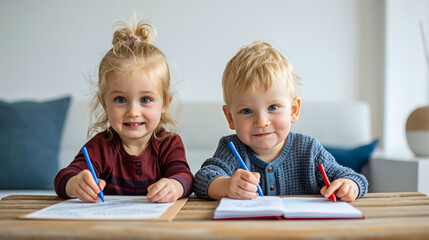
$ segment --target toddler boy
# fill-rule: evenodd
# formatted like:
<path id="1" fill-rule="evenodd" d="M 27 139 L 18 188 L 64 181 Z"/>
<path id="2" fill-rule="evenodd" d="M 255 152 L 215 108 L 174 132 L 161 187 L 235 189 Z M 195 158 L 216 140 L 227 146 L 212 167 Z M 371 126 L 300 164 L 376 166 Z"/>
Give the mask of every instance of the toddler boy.
<path id="1" fill-rule="evenodd" d="M 298 120 L 300 111 L 301 99 L 294 95 L 297 82 L 291 63 L 281 53 L 268 43 L 254 42 L 253 44 L 243 47 L 228 63 L 224 72 L 222 82 L 224 99 L 225 103 L 223 110 L 230 128 L 236 131 L 236 134 L 221 138 L 217 149 L 213 157 L 206 160 L 195 176 L 194 191 L 198 197 L 206 199 L 219 199 L 223 197 L 242 199 L 248 199 L 257 197 L 257 184 L 259 183 L 265 195 L 295 195 L 316 194 L 320 192 L 323 196 L 328 197 L 333 193 L 343 201 L 351 202 L 362 197 L 367 193 L 368 183 L 364 176 L 355 172 L 351 169 L 338 164 L 330 153 L 325 150 L 317 139 L 304 134 L 290 132 L 291 124 Z M 227 145 L 232 141 L 250 171 L 242 170 L 235 156 Z M 324 166 L 327 176 L 332 181 L 330 187 L 326 189 L 322 176 L 317 167 L 321 162 Z"/>

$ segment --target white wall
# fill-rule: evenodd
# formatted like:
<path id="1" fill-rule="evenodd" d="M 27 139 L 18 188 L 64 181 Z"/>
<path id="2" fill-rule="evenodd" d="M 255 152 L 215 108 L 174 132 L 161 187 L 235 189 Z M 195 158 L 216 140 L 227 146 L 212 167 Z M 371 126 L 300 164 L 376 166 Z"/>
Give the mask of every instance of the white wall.
<path id="1" fill-rule="evenodd" d="M 304 79 L 307 90 L 304 96 L 309 99 L 322 100 L 353 100 L 357 98 L 358 74 L 360 45 L 358 41 L 359 27 L 363 19 L 359 14 L 360 1 L 269 1 L 263 4 L 259 1 L 173 1 L 57 1 L 49 0 L 41 1 L 24 0 L 20 1 L 2 1 L 0 13 L 2 34 L 1 55 L 1 70 L 4 75 L 0 94 L 3 98 L 12 99 L 28 97 L 41 98 L 69 93 L 77 97 L 85 95 L 88 90 L 88 83 L 85 78 L 89 73 L 96 75 L 97 66 L 102 56 L 111 47 L 112 27 L 117 20 L 126 20 L 135 8 L 139 18 L 146 18 L 156 26 L 159 36 L 155 43 L 165 52 L 169 59 L 179 95 L 187 99 L 221 99 L 221 87 L 220 80 L 225 64 L 236 52 L 242 46 L 258 39 L 272 43 L 288 57 L 295 65 L 296 73 Z M 25 84 L 24 88 L 15 88 L 18 83 Z"/>
<path id="2" fill-rule="evenodd" d="M 304 106 L 306 101 L 345 101 L 364 100 L 371 104 L 374 137 L 383 137 L 384 53 L 385 1 L 359 0 L 305 0 L 301 1 L 283 0 L 260 1 L 254 0 L 224 0 L 212 1 L 190 0 L 128 0 L 118 1 L 110 0 L 76 1 L 32 0 L 0 0 L 0 13 L 1 40 L 0 49 L 0 99 L 12 100 L 29 99 L 46 99 L 68 94 L 76 98 L 85 98 L 91 95 L 89 76 L 96 80 L 99 61 L 110 47 L 114 22 L 127 19 L 136 9 L 138 19 L 146 18 L 157 28 L 158 36 L 155 43 L 168 57 L 172 73 L 172 78 L 178 98 L 188 100 L 209 101 L 222 99 L 221 76 L 226 63 L 240 47 L 257 39 L 270 42 L 294 63 L 296 72 L 304 81 L 305 91 L 301 94 Z M 401 4 L 407 5 L 409 0 L 401 0 Z"/>
<path id="3" fill-rule="evenodd" d="M 399 154 L 412 155 L 406 142 L 405 129 L 406 121 L 410 113 L 416 108 L 429 103 L 429 74 L 428 63 L 425 58 L 424 49 L 419 23 L 422 22 L 426 37 L 426 44 L 429 49 L 429 1 L 423 0 L 412 0 L 406 1 L 388 0 L 386 3 L 386 56 L 385 54 L 386 66 L 384 108 L 385 123 L 384 126 L 384 148 L 386 152 Z"/>

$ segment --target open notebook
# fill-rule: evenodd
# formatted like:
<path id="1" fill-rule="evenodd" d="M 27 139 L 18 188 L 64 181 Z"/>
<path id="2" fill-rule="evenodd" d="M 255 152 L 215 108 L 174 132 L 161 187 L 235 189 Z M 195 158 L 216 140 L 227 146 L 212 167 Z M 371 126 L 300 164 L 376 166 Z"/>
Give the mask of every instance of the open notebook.
<path id="1" fill-rule="evenodd" d="M 249 200 L 240 200 L 236 199 L 222 198 L 218 206 L 215 211 L 212 219 L 215 220 L 253 219 L 266 218 L 273 218 L 281 220 L 312 219 L 361 219 L 365 217 L 360 210 L 345 202 L 340 201 L 332 202 L 328 199 L 320 197 L 278 197 L 267 196 L 263 197 L 259 197 Z"/>

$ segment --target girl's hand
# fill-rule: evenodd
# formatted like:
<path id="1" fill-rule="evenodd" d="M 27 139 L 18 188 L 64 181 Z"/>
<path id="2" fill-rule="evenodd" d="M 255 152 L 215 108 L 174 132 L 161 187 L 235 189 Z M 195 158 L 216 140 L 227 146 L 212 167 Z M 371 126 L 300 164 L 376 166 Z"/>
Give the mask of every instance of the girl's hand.
<path id="1" fill-rule="evenodd" d="M 97 202 L 99 199 L 98 193 L 100 192 L 100 189 L 103 190 L 106 184 L 105 180 L 99 179 L 99 185 L 97 185 L 91 173 L 87 168 L 78 174 L 69 179 L 69 180 L 66 184 L 66 194 L 71 198 L 78 198 L 84 202 Z"/>
<path id="2" fill-rule="evenodd" d="M 341 178 L 333 181 L 327 189 L 325 185 L 321 190 L 321 193 L 324 197 L 329 198 L 333 192 L 334 193 L 335 193 L 337 197 L 341 200 L 349 203 L 355 200 L 357 197 L 359 193 L 359 189 L 357 184 L 352 180 L 348 179 Z"/>
<path id="3" fill-rule="evenodd" d="M 181 183 L 173 179 L 163 178 L 148 187 L 148 190 L 147 197 L 150 202 L 173 202 L 180 198 L 183 194 L 184 189 Z"/>
<path id="4" fill-rule="evenodd" d="M 226 191 L 227 197 L 231 198 L 240 199 L 249 199 L 258 197 L 257 189 L 257 185 L 260 180 L 260 174 L 256 172 L 250 172 L 242 169 L 238 169 L 230 179 L 229 177 L 229 184 L 225 187 L 227 187 Z"/>

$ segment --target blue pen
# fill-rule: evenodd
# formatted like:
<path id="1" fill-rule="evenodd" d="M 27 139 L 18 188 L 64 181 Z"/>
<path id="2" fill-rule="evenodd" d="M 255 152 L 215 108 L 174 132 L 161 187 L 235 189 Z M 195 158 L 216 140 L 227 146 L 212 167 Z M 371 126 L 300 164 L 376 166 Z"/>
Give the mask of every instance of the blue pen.
<path id="1" fill-rule="evenodd" d="M 88 167 L 97 185 L 99 184 L 98 178 L 94 170 L 92 163 L 88 154 L 87 148 L 84 146 L 83 148 L 82 146 L 82 151 L 86 160 Z M 99 195 L 100 199 L 104 202 L 104 194 L 102 190 L 100 189 Z"/>
<path id="2" fill-rule="evenodd" d="M 235 147 L 235 146 L 231 140 L 228 144 L 228 145 L 233 152 L 236 157 L 237 158 L 239 163 L 244 170 L 249 171 L 247 167 L 239 154 Z M 257 184 L 257 191 L 260 196 L 263 197 L 262 189 L 261 188 L 259 184 Z"/>

